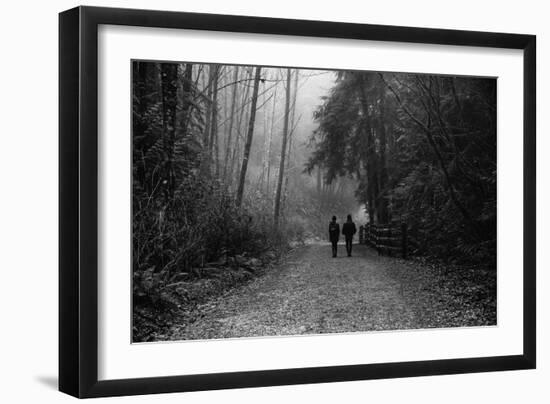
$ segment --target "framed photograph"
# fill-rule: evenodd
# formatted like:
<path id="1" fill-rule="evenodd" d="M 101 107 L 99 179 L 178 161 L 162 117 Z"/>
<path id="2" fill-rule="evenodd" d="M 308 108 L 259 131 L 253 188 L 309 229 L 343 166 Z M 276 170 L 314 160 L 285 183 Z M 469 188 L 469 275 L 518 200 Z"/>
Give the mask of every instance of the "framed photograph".
<path id="1" fill-rule="evenodd" d="M 532 369 L 536 366 L 535 225 L 535 84 L 536 36 L 526 35 L 158 11 L 80 7 L 59 14 L 60 147 L 59 390 L 79 398 L 511 370 Z"/>

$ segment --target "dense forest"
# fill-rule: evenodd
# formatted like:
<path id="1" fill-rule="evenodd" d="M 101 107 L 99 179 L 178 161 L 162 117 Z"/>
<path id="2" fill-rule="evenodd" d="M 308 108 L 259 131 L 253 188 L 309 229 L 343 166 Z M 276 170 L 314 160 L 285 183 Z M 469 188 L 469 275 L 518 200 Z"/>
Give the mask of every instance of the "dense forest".
<path id="1" fill-rule="evenodd" d="M 409 224 L 413 253 L 454 261 L 467 260 L 494 267 L 496 254 L 496 79 L 368 72 L 338 72 L 282 68 L 133 61 L 132 66 L 132 173 L 134 340 L 145 340 L 150 330 L 145 330 L 148 319 L 159 315 L 149 311 L 164 305 L 180 308 L 187 302 L 196 302 L 210 291 L 249 277 L 278 259 L 289 248 L 326 239 L 326 228 L 332 215 L 342 218 L 351 213 L 357 224 L 401 222 Z"/>
<path id="2" fill-rule="evenodd" d="M 321 169 L 312 176 L 303 173 L 308 154 L 307 139 L 313 128 L 313 109 L 322 92 L 314 81 L 320 79 L 330 84 L 334 81 L 333 73 L 261 67 L 147 62 L 134 61 L 132 65 L 132 150 L 133 268 L 134 308 L 176 303 L 182 296 L 173 296 L 176 289 L 166 287 L 193 280 L 213 277 L 239 279 L 274 260 L 292 246 L 323 235 L 330 214 L 342 215 L 360 208 L 353 194 L 356 182 L 344 177 L 328 183 L 322 180 Z M 142 311 L 134 313 L 134 321 L 140 325 Z"/>
<path id="3" fill-rule="evenodd" d="M 319 126 L 311 137 L 315 149 L 307 164 L 309 172 L 320 166 L 328 183 L 342 176 L 350 176 L 360 182 L 355 195 L 367 208 L 369 221 L 373 223 L 404 222 L 409 226 L 417 252 L 433 254 L 440 257 L 483 261 L 493 266 L 496 262 L 496 79 L 407 74 L 352 72 L 339 72 L 337 82 L 315 113 L 315 119 Z"/>
<path id="4" fill-rule="evenodd" d="M 322 179 L 320 170 L 312 177 L 303 174 L 306 159 L 308 127 L 298 133 L 300 119 L 297 101 L 300 82 L 308 80 L 307 73 L 294 69 L 274 69 L 254 67 L 133 62 L 133 209 L 134 259 L 135 269 L 154 266 L 157 271 L 188 271 L 203 263 L 218 259 L 220 254 L 235 254 L 258 251 L 273 243 L 301 240 L 306 236 L 319 235 L 332 212 L 343 214 L 359 206 L 353 197 L 354 181 L 344 177 L 328 182 Z"/>

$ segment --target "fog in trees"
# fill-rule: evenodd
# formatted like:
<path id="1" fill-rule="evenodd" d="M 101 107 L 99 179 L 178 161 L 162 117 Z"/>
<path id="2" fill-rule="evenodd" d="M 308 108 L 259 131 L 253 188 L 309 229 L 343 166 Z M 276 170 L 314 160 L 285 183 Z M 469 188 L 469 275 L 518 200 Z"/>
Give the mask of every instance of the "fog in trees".
<path id="1" fill-rule="evenodd" d="M 132 169 L 134 341 L 149 340 L 154 328 L 147 318 L 162 307 L 175 309 L 206 298 L 229 279 L 239 282 L 283 257 L 292 248 L 326 242 L 328 221 L 334 215 L 341 221 L 350 213 L 358 226 L 406 224 L 411 256 L 426 257 L 448 263 L 496 268 L 496 79 L 385 72 L 333 71 L 234 65 L 133 61 L 132 66 Z"/>

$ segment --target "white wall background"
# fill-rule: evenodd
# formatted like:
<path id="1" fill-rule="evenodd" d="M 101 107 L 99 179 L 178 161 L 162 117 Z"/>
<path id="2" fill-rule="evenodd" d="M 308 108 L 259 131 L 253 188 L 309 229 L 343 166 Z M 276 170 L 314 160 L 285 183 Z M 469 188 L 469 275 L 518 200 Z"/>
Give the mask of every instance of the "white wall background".
<path id="1" fill-rule="evenodd" d="M 0 401 L 8 403 L 30 402 L 53 403 L 69 402 L 71 398 L 56 391 L 57 377 L 57 62 L 57 13 L 80 4 L 73 1 L 61 0 L 54 3 L 34 1 L 6 2 L 2 5 L 0 83 L 0 309 Z M 550 186 L 544 174 L 550 170 L 550 159 L 545 158 L 545 152 L 550 151 L 550 141 L 543 134 L 549 131 L 550 119 L 545 112 L 549 107 L 550 78 L 543 73 L 550 71 L 550 27 L 547 22 L 548 12 L 543 2 L 532 0 L 517 2 L 467 0 L 448 2 L 426 0 L 385 2 L 342 0 L 331 2 L 284 0 L 271 1 L 249 0 L 203 0 L 196 2 L 157 0 L 111 1 L 90 1 L 87 5 L 142 8 L 280 17 L 442 28 L 528 33 L 538 35 L 538 212 L 538 370 L 341 383 L 118 398 L 108 402 L 147 403 L 174 403 L 178 402 L 205 403 L 355 402 L 412 403 L 515 402 L 546 403 L 550 397 L 547 385 L 550 378 L 550 323 L 547 316 L 550 303 L 550 277 L 544 269 L 550 264 L 550 216 L 543 208 L 550 203 Z"/>

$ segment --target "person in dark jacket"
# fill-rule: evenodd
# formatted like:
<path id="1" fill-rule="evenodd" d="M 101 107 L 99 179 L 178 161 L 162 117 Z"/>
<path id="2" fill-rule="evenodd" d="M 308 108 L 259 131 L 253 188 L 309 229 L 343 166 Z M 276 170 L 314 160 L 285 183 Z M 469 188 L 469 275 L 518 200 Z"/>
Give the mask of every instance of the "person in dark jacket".
<path id="1" fill-rule="evenodd" d="M 347 222 L 343 224 L 342 229 L 342 233 L 345 237 L 346 248 L 348 256 L 349 257 L 351 257 L 352 249 L 353 237 L 357 230 L 355 225 L 350 214 L 347 217 Z"/>
<path id="2" fill-rule="evenodd" d="M 339 224 L 336 221 L 336 216 L 332 216 L 332 220 L 329 224 L 329 239 L 332 245 L 332 251 L 333 257 L 337 257 L 337 245 L 339 240 L 340 228 Z"/>

